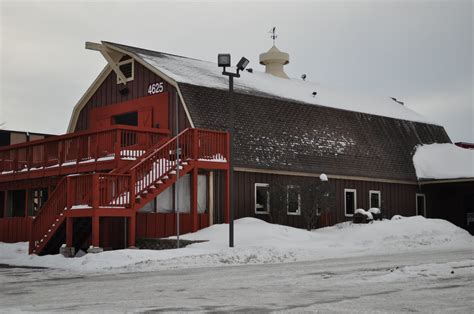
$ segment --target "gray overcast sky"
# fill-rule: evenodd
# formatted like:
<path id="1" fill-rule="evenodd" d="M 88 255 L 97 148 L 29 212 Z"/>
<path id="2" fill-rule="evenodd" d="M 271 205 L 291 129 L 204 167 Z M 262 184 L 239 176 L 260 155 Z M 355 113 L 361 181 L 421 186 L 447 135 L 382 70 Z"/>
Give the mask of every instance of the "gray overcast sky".
<path id="1" fill-rule="evenodd" d="M 409 107 L 444 125 L 453 141 L 474 141 L 473 78 L 473 1 L 338 1 L 238 2 L 222 1 L 208 2 L 66 1 L 1 1 L 1 76 L 0 121 L 5 123 L 4 128 L 57 133 L 65 133 L 73 107 L 106 63 L 99 53 L 84 49 L 84 42 L 106 40 L 213 61 L 218 52 L 231 52 L 235 59 L 246 55 L 254 69 L 264 70 L 258 63 L 258 55 L 271 47 L 268 30 L 275 25 L 279 34 L 277 46 L 290 54 L 290 64 L 285 68 L 288 74 L 296 78 L 305 72 L 311 81 L 397 97 Z"/>

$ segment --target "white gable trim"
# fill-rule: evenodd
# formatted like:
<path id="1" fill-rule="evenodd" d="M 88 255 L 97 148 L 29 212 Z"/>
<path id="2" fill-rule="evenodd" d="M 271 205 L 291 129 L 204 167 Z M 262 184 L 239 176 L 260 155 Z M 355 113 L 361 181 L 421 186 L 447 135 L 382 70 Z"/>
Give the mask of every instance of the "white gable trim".
<path id="1" fill-rule="evenodd" d="M 75 106 L 72 113 L 67 131 L 68 133 L 72 133 L 76 127 L 78 118 L 81 111 L 85 106 L 92 96 L 97 90 L 102 83 L 113 70 L 110 66 L 111 65 L 107 65 L 101 72 Z M 138 62 L 146 68 L 162 78 L 176 89 L 180 100 L 183 105 L 184 110 L 190 124 L 194 128 L 195 126 L 181 92 L 177 83 L 177 82 L 157 69 L 146 62 L 141 58 L 133 53 L 123 50 L 112 45 L 106 43 L 102 43 L 106 48 L 114 50 L 128 55 Z"/>
<path id="2" fill-rule="evenodd" d="M 151 71 L 162 78 L 168 83 L 174 87 L 177 91 L 187 117 L 190 122 L 192 128 L 196 127 L 195 126 L 192 119 L 179 87 L 178 83 L 167 75 L 162 72 L 145 61 L 142 58 L 135 54 L 122 49 L 110 44 L 106 43 L 101 43 L 106 47 L 126 54 L 134 58 L 138 62 Z"/>
<path id="3" fill-rule="evenodd" d="M 74 132 L 80 112 L 87 103 L 92 96 L 97 90 L 102 83 L 112 71 L 113 71 L 111 67 L 107 64 L 83 95 L 73 109 L 73 110 L 68 127 L 67 133 L 71 133 Z"/>

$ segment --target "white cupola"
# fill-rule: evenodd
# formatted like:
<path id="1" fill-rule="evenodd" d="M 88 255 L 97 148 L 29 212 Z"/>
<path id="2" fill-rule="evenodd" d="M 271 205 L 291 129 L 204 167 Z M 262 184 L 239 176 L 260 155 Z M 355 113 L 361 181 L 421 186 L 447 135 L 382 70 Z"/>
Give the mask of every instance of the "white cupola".
<path id="1" fill-rule="evenodd" d="M 288 77 L 284 71 L 283 66 L 289 63 L 289 54 L 285 52 L 280 51 L 274 44 L 267 52 L 260 54 L 259 60 L 261 65 L 265 65 L 265 72 L 273 75 L 279 77 L 283 78 L 288 79 Z"/>

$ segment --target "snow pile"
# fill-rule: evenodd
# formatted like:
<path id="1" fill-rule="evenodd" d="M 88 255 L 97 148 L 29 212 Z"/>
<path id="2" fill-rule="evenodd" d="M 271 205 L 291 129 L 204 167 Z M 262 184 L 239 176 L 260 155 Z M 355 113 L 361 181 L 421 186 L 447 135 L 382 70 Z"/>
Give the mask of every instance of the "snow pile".
<path id="1" fill-rule="evenodd" d="M 367 220 L 373 220 L 373 216 L 371 212 L 367 211 L 366 211 L 363 209 L 356 209 L 354 213 L 355 214 L 359 214 L 365 216 Z"/>
<path id="2" fill-rule="evenodd" d="M 373 215 L 377 215 L 381 214 L 381 210 L 378 208 L 371 208 L 367 211 Z"/>
<path id="3" fill-rule="evenodd" d="M 474 178 L 474 150 L 465 149 L 449 143 L 445 143 L 443 144 L 438 144 L 422 145 L 418 146 L 416 151 L 413 157 L 413 161 L 417 176 L 420 179 L 445 179 L 468 178 Z"/>
<path id="4" fill-rule="evenodd" d="M 437 250 L 472 249 L 474 242 L 473 237 L 463 230 L 446 221 L 417 216 L 395 220 L 374 221 L 372 224 L 358 225 L 347 222 L 334 226 L 311 231 L 267 223 L 254 218 L 245 218 L 235 221 L 235 248 L 228 248 L 228 225 L 224 224 L 215 225 L 191 234 L 183 235 L 182 239 L 193 240 L 208 240 L 208 242 L 196 243 L 181 249 L 156 251 L 150 250 L 125 250 L 109 251 L 97 254 L 88 254 L 79 258 L 65 258 L 61 255 L 39 256 L 27 256 L 28 243 L 8 244 L 0 243 L 0 264 L 48 267 L 84 272 L 123 271 L 145 271 L 175 268 L 189 268 L 210 266 L 273 263 L 323 259 L 353 256 L 384 254 L 425 250 Z"/>
<path id="5" fill-rule="evenodd" d="M 323 106 L 406 120 L 433 124 L 433 122 L 419 114 L 396 102 L 391 97 L 372 95 L 366 95 L 359 92 L 330 88 L 314 83 L 297 79 L 284 79 L 254 69 L 252 73 L 243 70 L 239 79 L 234 82 L 234 90 L 241 93 L 288 99 L 294 101 Z M 148 53 L 143 51 L 137 55 L 149 64 L 177 82 L 219 89 L 228 91 L 228 78 L 222 75 L 222 69 L 218 67 L 216 63 L 163 53 L 152 52 Z M 313 96 L 313 92 L 317 92 L 317 96 Z"/>

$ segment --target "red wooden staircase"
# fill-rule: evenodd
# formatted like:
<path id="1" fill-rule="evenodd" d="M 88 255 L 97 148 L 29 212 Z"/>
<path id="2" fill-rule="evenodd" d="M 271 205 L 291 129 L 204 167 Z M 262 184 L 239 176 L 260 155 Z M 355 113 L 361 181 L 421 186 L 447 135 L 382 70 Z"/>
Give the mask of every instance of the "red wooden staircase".
<path id="1" fill-rule="evenodd" d="M 92 245 L 99 246 L 99 217 L 130 217 L 129 232 L 129 245 L 134 245 L 135 239 L 135 219 L 137 211 L 177 181 L 179 171 L 179 177 L 200 168 L 205 169 L 228 170 L 228 135 L 224 132 L 196 129 L 186 129 L 177 136 L 166 141 L 153 142 L 142 154 L 133 160 L 129 160 L 127 164 L 115 168 L 108 173 L 71 174 L 61 179 L 56 188 L 33 221 L 29 249 L 30 254 L 46 254 L 57 252 L 63 243 L 72 246 L 74 241 L 71 237 L 77 238 L 76 229 L 71 231 L 74 227 L 72 218 L 87 217 L 93 218 L 91 228 L 86 227 L 82 230 L 91 229 Z M 179 161 L 176 153 L 179 152 Z"/>

